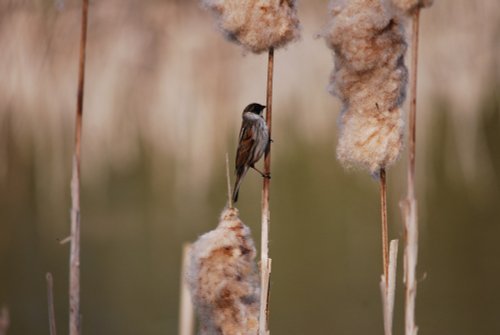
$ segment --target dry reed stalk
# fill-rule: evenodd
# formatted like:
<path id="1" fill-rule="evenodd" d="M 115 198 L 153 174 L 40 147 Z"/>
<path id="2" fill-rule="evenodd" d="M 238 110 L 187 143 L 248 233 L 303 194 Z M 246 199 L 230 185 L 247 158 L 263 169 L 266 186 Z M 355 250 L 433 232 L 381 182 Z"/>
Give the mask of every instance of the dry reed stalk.
<path id="1" fill-rule="evenodd" d="M 225 160 L 226 166 L 226 175 L 227 183 L 228 201 L 228 208 L 233 208 L 232 196 L 231 183 L 230 176 L 229 159 L 229 155 L 226 151 L 226 162 Z"/>
<path id="2" fill-rule="evenodd" d="M 418 222 L 416 192 L 415 188 L 416 136 L 416 112 L 418 61 L 419 29 L 419 20 L 421 8 L 432 6 L 433 0 L 392 0 L 394 5 L 405 15 L 412 18 L 411 57 L 410 90 L 410 101 L 408 135 L 408 154 L 407 177 L 407 197 L 400 202 L 400 204 L 405 226 L 404 271 L 405 295 L 405 335 L 417 335 L 418 329 L 415 322 L 415 310 L 417 289 L 416 270 L 418 255 Z"/>
<path id="3" fill-rule="evenodd" d="M 6 335 L 10 325 L 10 314 L 8 309 L 6 306 L 2 306 L 0 310 L 0 335 Z"/>
<path id="4" fill-rule="evenodd" d="M 80 304 L 80 188 L 81 180 L 80 176 L 81 156 L 81 143 L 82 125 L 83 103 L 84 92 L 86 48 L 87 32 L 88 10 L 88 0 L 83 0 L 82 5 L 80 48 L 79 68 L 77 102 L 75 128 L 75 144 L 73 162 L 71 188 L 72 207 L 71 210 L 71 235 L 70 258 L 69 300 L 69 335 L 81 335 Z"/>
<path id="5" fill-rule="evenodd" d="M 270 286 L 271 260 L 269 257 L 269 236 L 270 214 L 270 178 L 264 178 L 263 182 L 262 201 L 261 236 L 261 286 L 259 332 L 260 335 L 265 335 L 269 334 L 268 322 L 269 320 L 269 302 Z M 274 48 L 270 48 L 268 55 L 267 85 L 266 96 L 266 121 L 270 140 L 272 137 L 272 105 L 273 83 Z M 271 176 L 271 146 L 266 153 L 264 159 L 264 173 Z"/>
<path id="6" fill-rule="evenodd" d="M 382 296 L 383 307 L 384 323 L 384 335 L 391 335 L 392 333 L 393 316 L 396 284 L 397 257 L 398 247 L 398 240 L 391 240 L 389 257 L 388 264 L 388 271 L 387 275 L 383 275 L 381 279 L 380 285 Z"/>
<path id="7" fill-rule="evenodd" d="M 388 234 L 387 211 L 387 192 L 386 173 L 384 167 L 380 171 L 380 188 L 381 210 L 381 219 L 382 245 L 383 267 L 384 277 L 386 280 L 386 290 L 388 286 L 389 258 L 389 253 Z"/>
<path id="8" fill-rule="evenodd" d="M 189 255 L 191 248 L 191 243 L 187 243 L 183 245 L 182 260 L 182 266 L 180 282 L 180 291 L 181 293 L 179 310 L 180 308 L 179 321 L 179 335 L 194 335 L 194 307 L 192 303 L 190 294 L 188 286 L 185 279 L 185 274 L 187 273 L 189 266 Z"/>
<path id="9" fill-rule="evenodd" d="M 418 231 L 417 202 L 415 192 L 415 166 L 416 144 L 416 104 L 417 84 L 419 19 L 420 9 L 418 8 L 413 11 L 412 25 L 411 60 L 410 87 L 409 136 L 408 150 L 407 197 L 400 204 L 405 224 L 404 274 L 405 290 L 405 335 L 417 335 L 418 328 L 415 323 L 415 305 L 417 289 L 416 273 L 416 269 L 418 254 Z"/>
<path id="10" fill-rule="evenodd" d="M 46 273 L 47 289 L 48 307 L 48 311 L 49 325 L 50 335 L 55 335 L 57 334 L 56 329 L 55 312 L 54 305 L 53 284 L 53 278 L 51 273 Z"/>
<path id="11" fill-rule="evenodd" d="M 387 202 L 387 184 L 385 167 L 380 170 L 380 189 L 381 209 L 382 245 L 383 253 L 383 273 L 380 285 L 381 285 L 382 301 L 383 305 L 384 331 L 385 335 L 392 335 L 393 316 L 395 293 L 395 281 L 397 262 L 397 258 L 398 240 L 392 240 L 389 248 L 388 237 Z"/>

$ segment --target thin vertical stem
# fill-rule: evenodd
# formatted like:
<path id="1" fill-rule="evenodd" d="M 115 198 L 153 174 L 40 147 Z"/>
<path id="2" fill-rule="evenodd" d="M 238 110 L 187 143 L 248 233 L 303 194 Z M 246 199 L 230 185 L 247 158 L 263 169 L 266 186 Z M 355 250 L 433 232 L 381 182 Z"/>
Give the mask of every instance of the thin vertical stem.
<path id="1" fill-rule="evenodd" d="M 9 310 L 6 306 L 2 306 L 0 309 L 0 335 L 6 335 L 10 325 L 10 315 Z"/>
<path id="2" fill-rule="evenodd" d="M 232 197 L 231 185 L 230 176 L 229 159 L 229 156 L 227 152 L 226 153 L 226 176 L 227 183 L 228 201 L 228 206 L 229 208 L 233 208 Z"/>
<path id="3" fill-rule="evenodd" d="M 76 114 L 75 127 L 75 142 L 72 173 L 71 190 L 72 205 L 71 214 L 71 236 L 70 259 L 69 301 L 69 335 L 81 335 L 80 308 L 80 187 L 81 181 L 80 177 L 81 153 L 81 145 L 82 123 L 85 71 L 88 10 L 88 0 L 83 0 L 82 9 L 80 47 L 79 70 Z"/>
<path id="4" fill-rule="evenodd" d="M 180 300 L 179 327 L 179 335 L 194 335 L 194 308 L 191 299 L 190 293 L 184 276 L 188 270 L 190 261 L 189 257 L 191 246 L 191 244 L 187 243 L 183 245 L 182 262 L 182 266 L 180 282 L 180 289 L 181 295 Z M 231 195 L 228 196 L 231 198 Z"/>
<path id="5" fill-rule="evenodd" d="M 69 291 L 69 335 L 80 335 L 81 326 L 80 323 L 80 200 L 79 198 L 80 192 L 79 188 L 80 184 L 80 179 L 76 155 L 75 154 L 73 161 L 73 175 L 71 183 L 71 196 L 72 200 L 71 219 L 71 234 L 70 257 L 70 268 Z"/>
<path id="6" fill-rule="evenodd" d="M 412 26 L 411 62 L 410 85 L 410 98 L 409 121 L 409 146 L 408 151 L 409 155 L 408 168 L 408 194 L 415 198 L 415 170 L 416 148 L 416 108 L 417 86 L 418 55 L 419 33 L 419 23 L 420 9 L 416 9 L 413 15 Z"/>
<path id="7" fill-rule="evenodd" d="M 53 284 L 53 278 L 51 273 L 47 273 L 46 275 L 47 285 L 48 311 L 49 325 L 50 335 L 56 335 L 56 331 L 55 310 L 54 305 Z"/>
<path id="8" fill-rule="evenodd" d="M 396 262 L 398 240 L 391 241 L 391 254 L 389 251 L 388 229 L 387 210 L 387 187 L 386 172 L 385 168 L 380 168 L 380 190 L 381 222 L 382 246 L 383 272 L 381 286 L 384 322 L 384 335 L 391 335 L 392 333 L 393 310 L 395 293 L 395 285 L 394 280 L 395 274 Z"/>
<path id="9" fill-rule="evenodd" d="M 82 3 L 81 31 L 80 42 L 79 69 L 78 80 L 77 103 L 76 113 L 75 128 L 75 157 L 76 155 L 78 173 L 80 173 L 81 151 L 82 118 L 83 114 L 83 103 L 84 91 L 85 73 L 86 49 L 87 33 L 88 11 L 88 0 L 83 0 Z"/>
<path id="10" fill-rule="evenodd" d="M 417 288 L 416 273 L 416 269 L 418 254 L 418 233 L 417 204 L 415 192 L 415 169 L 416 147 L 416 108 L 417 86 L 418 54 L 419 18 L 420 10 L 418 7 L 413 14 L 411 54 L 410 93 L 409 130 L 409 138 L 408 151 L 409 149 L 408 164 L 407 196 L 401 205 L 405 223 L 405 241 L 404 264 L 405 269 L 404 273 L 405 289 L 405 335 L 416 335 L 418 330 L 415 321 L 415 307 Z"/>
<path id="11" fill-rule="evenodd" d="M 381 214 L 382 248 L 383 264 L 383 268 L 386 288 L 387 290 L 388 284 L 389 260 L 389 250 L 388 233 L 387 210 L 387 192 L 386 173 L 385 168 L 381 168 L 380 173 L 380 188 L 381 210 Z"/>
<path id="12" fill-rule="evenodd" d="M 269 193 L 270 185 L 270 179 L 265 177 L 263 181 L 262 204 L 261 233 L 261 285 L 259 335 L 266 335 L 270 332 L 268 331 L 269 309 L 269 300 L 271 264 L 271 260 L 269 259 L 268 238 L 269 233 L 270 217 L 269 203 L 270 199 Z M 267 88 L 266 101 L 266 121 L 269 133 L 269 138 L 272 139 L 272 102 L 273 82 L 274 48 L 270 48 L 268 56 Z M 271 174 L 271 148 L 265 153 L 264 164 L 264 172 L 267 176 Z"/>
<path id="13" fill-rule="evenodd" d="M 384 323 L 384 335 L 392 335 L 393 316 L 395 296 L 396 286 L 396 278 L 397 260 L 398 244 L 398 240 L 392 240 L 390 243 L 389 264 L 388 271 L 388 277 L 382 276 L 380 285 L 382 296 L 383 307 Z"/>

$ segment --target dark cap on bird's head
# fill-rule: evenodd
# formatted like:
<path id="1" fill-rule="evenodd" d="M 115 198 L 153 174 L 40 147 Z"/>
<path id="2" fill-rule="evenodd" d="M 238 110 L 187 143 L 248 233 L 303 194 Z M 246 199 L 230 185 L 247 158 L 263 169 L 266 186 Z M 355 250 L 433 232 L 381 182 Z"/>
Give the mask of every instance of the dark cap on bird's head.
<path id="1" fill-rule="evenodd" d="M 263 110 L 267 107 L 266 106 L 256 103 L 251 103 L 245 108 L 243 113 L 250 112 L 259 115 L 261 115 Z"/>

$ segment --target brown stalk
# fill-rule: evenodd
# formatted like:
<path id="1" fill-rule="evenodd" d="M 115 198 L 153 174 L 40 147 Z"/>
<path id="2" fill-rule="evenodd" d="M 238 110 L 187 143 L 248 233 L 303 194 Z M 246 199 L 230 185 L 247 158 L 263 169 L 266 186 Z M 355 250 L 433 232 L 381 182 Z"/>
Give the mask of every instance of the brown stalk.
<path id="1" fill-rule="evenodd" d="M 195 327 L 194 326 L 194 307 L 192 303 L 190 294 L 188 286 L 185 279 L 185 275 L 187 272 L 189 267 L 191 244 L 187 243 L 183 245 L 182 262 L 182 266 L 180 282 L 180 291 L 181 293 L 179 310 L 180 308 L 179 319 L 179 335 L 193 335 Z M 231 200 L 231 195 L 229 197 Z"/>
<path id="2" fill-rule="evenodd" d="M 398 240 L 392 240 L 389 248 L 387 209 L 387 181 L 385 168 L 381 168 L 380 173 L 380 187 L 382 239 L 383 272 L 381 284 L 381 289 L 383 306 L 384 326 L 384 335 L 392 335 L 393 314 L 395 294 L 395 274 L 397 263 L 397 258 Z"/>
<path id="3" fill-rule="evenodd" d="M 391 240 L 390 245 L 389 259 L 388 274 L 388 278 L 383 274 L 381 280 L 380 285 L 382 296 L 383 307 L 384 325 L 384 335 L 392 335 L 393 316 L 395 296 L 396 284 L 397 255 L 398 249 L 398 240 Z"/>
<path id="4" fill-rule="evenodd" d="M 82 7 L 79 67 L 76 116 L 75 125 L 75 142 L 72 173 L 71 190 L 72 207 L 71 210 L 71 236 L 70 259 L 69 299 L 69 335 L 81 335 L 80 304 L 80 187 L 81 181 L 80 177 L 81 155 L 81 144 L 82 124 L 83 104 L 84 90 L 85 68 L 87 31 L 88 9 L 88 0 L 83 0 Z"/>
<path id="5" fill-rule="evenodd" d="M 268 326 L 269 316 L 269 299 L 270 285 L 271 259 L 269 259 L 269 251 L 268 247 L 269 239 L 270 212 L 269 207 L 270 195 L 269 197 L 270 182 L 270 178 L 264 178 L 263 182 L 262 201 L 261 236 L 261 286 L 259 330 L 259 335 L 265 335 L 269 334 Z M 272 139 L 272 102 L 273 80 L 274 52 L 274 48 L 270 47 L 268 55 L 267 90 L 266 93 L 266 121 L 269 133 L 269 138 Z M 269 176 L 271 173 L 271 148 L 266 153 L 264 159 L 264 173 Z"/>
<path id="6" fill-rule="evenodd" d="M 386 290 L 388 287 L 389 258 L 388 230 L 387 213 L 387 192 L 386 173 L 385 168 L 380 168 L 380 190 L 381 208 L 382 248 L 383 263 L 383 267 L 385 282 Z"/>
<path id="7" fill-rule="evenodd" d="M 413 14 L 412 23 L 411 62 L 410 85 L 409 135 L 409 140 L 408 149 L 409 153 L 408 160 L 407 191 L 407 197 L 400 203 L 405 224 L 404 276 L 405 288 L 405 335 L 416 335 L 418 329 L 415 323 L 415 305 L 417 289 L 416 273 L 416 269 L 418 253 L 418 232 L 417 209 L 417 202 L 415 192 L 415 166 L 416 144 L 416 107 L 417 85 L 418 52 L 419 18 L 420 10 L 418 7 Z"/>
<path id="8" fill-rule="evenodd" d="M 49 326 L 50 334 L 51 335 L 56 335 L 56 329 L 55 312 L 54 305 L 53 284 L 53 278 L 51 273 L 46 273 L 47 287 L 48 309 Z"/>
<path id="9" fill-rule="evenodd" d="M 229 156 L 227 152 L 226 153 L 226 177 L 227 183 L 228 201 L 228 208 L 233 208 L 232 197 L 231 183 L 230 176 L 229 160 Z"/>
<path id="10" fill-rule="evenodd" d="M 0 309 L 0 335 L 6 335 L 10 325 L 10 315 L 9 310 L 6 306 L 2 306 Z"/>

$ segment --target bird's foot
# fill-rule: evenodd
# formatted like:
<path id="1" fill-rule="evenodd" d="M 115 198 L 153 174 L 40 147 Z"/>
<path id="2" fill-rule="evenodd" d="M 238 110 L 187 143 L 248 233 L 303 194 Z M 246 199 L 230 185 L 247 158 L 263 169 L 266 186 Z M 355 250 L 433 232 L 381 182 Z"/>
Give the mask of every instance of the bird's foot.
<path id="1" fill-rule="evenodd" d="M 271 174 L 269 173 L 265 173 L 256 168 L 254 167 L 256 166 L 249 166 L 259 173 L 262 177 L 267 179 L 271 179 Z"/>

